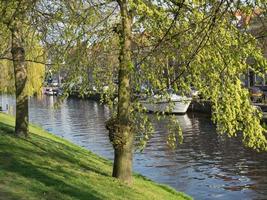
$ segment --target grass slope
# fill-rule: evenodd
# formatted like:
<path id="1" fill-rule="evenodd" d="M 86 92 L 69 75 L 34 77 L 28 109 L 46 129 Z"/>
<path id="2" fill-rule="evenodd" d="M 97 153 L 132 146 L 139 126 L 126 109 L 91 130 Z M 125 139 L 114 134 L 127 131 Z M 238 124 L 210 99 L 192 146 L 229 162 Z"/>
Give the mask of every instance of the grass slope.
<path id="1" fill-rule="evenodd" d="M 135 175 L 132 188 L 111 177 L 112 163 L 94 154 L 89 151 L 53 135 L 33 125 L 30 128 L 30 137 L 26 139 L 13 137 L 14 129 L 14 119 L 7 115 L 0 113 L 0 200 L 40 200 L 44 199 L 51 200 L 61 200 L 80 199 L 87 200 L 92 199 L 96 200 L 109 199 L 128 199 L 143 199 L 147 200 L 154 199 L 164 200 L 171 199 L 191 199 L 182 193 L 178 193 L 173 189 L 169 187 L 155 183 L 139 175 Z"/>

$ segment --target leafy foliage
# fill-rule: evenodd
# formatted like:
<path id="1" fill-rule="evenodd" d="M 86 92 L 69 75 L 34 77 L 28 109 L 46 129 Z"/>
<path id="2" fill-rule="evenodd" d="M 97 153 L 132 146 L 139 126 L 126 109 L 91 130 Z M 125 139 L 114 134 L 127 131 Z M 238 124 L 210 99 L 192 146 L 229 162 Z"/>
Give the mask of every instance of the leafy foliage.
<path id="1" fill-rule="evenodd" d="M 225 133 L 232 137 L 243 134 L 243 141 L 246 146 L 259 150 L 266 150 L 266 132 L 260 123 L 260 115 L 250 102 L 247 89 L 243 88 L 239 78 L 243 74 L 250 70 L 259 73 L 266 71 L 266 60 L 262 56 L 256 40 L 248 33 L 237 28 L 234 13 L 238 11 L 248 14 L 257 6 L 264 8 L 264 3 L 251 1 L 241 2 L 217 1 L 178 1 L 166 0 L 153 2 L 149 1 L 122 1 L 127 4 L 128 11 L 132 18 L 132 49 L 131 54 L 133 65 L 130 72 L 132 103 L 131 116 L 138 139 L 143 138 L 140 143 L 143 147 L 152 135 L 153 129 L 152 124 L 145 114 L 136 94 L 145 93 L 145 96 L 150 96 L 157 92 L 168 98 L 167 89 L 171 87 L 177 93 L 184 95 L 189 95 L 192 86 L 199 90 L 204 99 L 212 101 L 213 120 L 217 125 L 219 133 Z M 94 93 L 101 93 L 116 114 L 116 104 L 114 100 L 117 95 L 117 82 L 120 41 L 122 27 L 118 7 L 121 1 L 105 1 L 99 6 L 90 5 L 86 1 L 72 4 L 64 4 L 59 21 L 64 19 L 64 25 L 58 38 L 61 43 L 56 42 L 56 48 L 65 49 L 63 56 L 57 55 L 65 65 L 63 69 L 68 71 L 68 84 L 74 84 L 78 82 L 81 95 Z M 172 130 L 168 142 L 182 139 L 179 127 L 170 125 Z M 254 65 L 247 64 L 248 57 L 255 60 Z M 56 61 L 57 57 L 51 57 Z M 90 79 L 88 74 L 93 75 Z M 108 90 L 103 90 L 104 86 Z"/>
<path id="2" fill-rule="evenodd" d="M 14 24 L 18 23 L 22 24 L 20 32 L 21 32 L 21 38 L 23 38 L 24 51 L 26 52 L 26 61 L 28 77 L 26 86 L 28 95 L 32 95 L 36 93 L 41 94 L 45 68 L 44 63 L 45 58 L 44 51 L 44 47 L 41 46 L 40 41 L 40 33 L 36 32 L 31 25 L 31 14 L 33 14 L 33 9 L 36 1 L 1 1 L 0 6 L 0 13 L 2 17 L 0 20 L 0 37 L 1 41 L 0 48 L 1 69 L 4 73 L 0 76 L 0 81 L 4 83 L 0 85 L 0 91 L 11 93 L 14 93 L 15 89 L 14 80 L 14 69 L 11 62 L 12 61 L 11 48 L 11 34 Z"/>

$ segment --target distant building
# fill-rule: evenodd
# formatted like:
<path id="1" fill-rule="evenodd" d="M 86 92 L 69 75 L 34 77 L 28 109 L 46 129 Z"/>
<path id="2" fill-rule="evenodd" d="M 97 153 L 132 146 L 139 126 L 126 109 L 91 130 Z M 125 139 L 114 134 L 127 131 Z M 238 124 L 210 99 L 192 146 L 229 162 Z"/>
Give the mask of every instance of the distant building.
<path id="1" fill-rule="evenodd" d="M 237 25 L 240 30 L 249 32 L 250 33 L 259 41 L 259 44 L 262 50 L 262 52 L 265 58 L 267 58 L 267 17 L 265 13 L 262 10 L 258 9 L 254 9 L 254 11 L 249 15 L 244 14 L 238 10 L 235 14 L 236 17 L 238 21 Z M 243 82 L 245 86 L 250 87 L 254 86 L 261 87 L 267 86 L 267 73 L 263 71 L 264 76 L 263 77 L 258 75 L 251 71 L 248 71 L 246 75 L 242 76 L 241 79 Z M 253 63 L 253 58 L 249 58 L 248 61 L 249 63 Z"/>

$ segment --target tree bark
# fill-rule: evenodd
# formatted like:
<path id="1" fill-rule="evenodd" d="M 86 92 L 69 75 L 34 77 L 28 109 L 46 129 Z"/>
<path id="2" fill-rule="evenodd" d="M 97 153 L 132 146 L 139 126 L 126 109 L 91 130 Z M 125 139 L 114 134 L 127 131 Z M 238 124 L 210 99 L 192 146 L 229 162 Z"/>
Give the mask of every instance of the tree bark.
<path id="1" fill-rule="evenodd" d="M 15 134 L 18 136 L 28 136 L 28 126 L 29 122 L 28 111 L 28 95 L 26 90 L 27 76 L 27 67 L 25 63 L 25 52 L 23 44 L 23 40 L 21 32 L 21 28 L 18 23 L 14 23 L 10 29 L 11 30 L 12 38 L 12 45 L 11 50 L 13 61 L 15 80 L 16 102 L 16 115 Z"/>
<path id="2" fill-rule="evenodd" d="M 117 123 L 117 128 L 115 132 L 115 140 L 120 140 L 113 143 L 115 154 L 113 168 L 113 177 L 119 178 L 119 179 L 128 184 L 132 184 L 132 167 L 133 147 L 133 143 L 134 137 L 133 133 L 131 129 L 130 116 L 130 112 L 131 102 L 130 97 L 131 93 L 130 82 L 130 74 L 132 69 L 131 50 L 132 19 L 127 8 L 127 0 L 118 1 L 120 7 L 121 17 L 121 24 L 122 26 L 120 34 L 120 46 L 119 69 L 119 81 L 118 98 Z"/>

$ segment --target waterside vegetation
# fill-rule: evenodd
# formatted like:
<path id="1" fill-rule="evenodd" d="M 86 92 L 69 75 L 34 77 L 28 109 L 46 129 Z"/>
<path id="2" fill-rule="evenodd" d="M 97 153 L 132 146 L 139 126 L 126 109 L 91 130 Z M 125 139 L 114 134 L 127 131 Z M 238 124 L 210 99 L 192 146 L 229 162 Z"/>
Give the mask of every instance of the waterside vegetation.
<path id="1" fill-rule="evenodd" d="M 167 186 L 155 183 L 140 175 L 135 174 L 133 179 L 134 184 L 130 187 L 111 176 L 112 172 L 112 163 L 100 157 L 85 149 L 53 135 L 32 124 L 29 129 L 31 134 L 26 138 L 18 138 L 14 136 L 14 118 L 0 112 L 0 200 L 7 200 L 24 199 L 30 200 L 41 199 L 58 200 L 62 199 L 66 200 L 73 199 L 102 199 L 172 199 L 191 199 L 190 197 Z"/>

